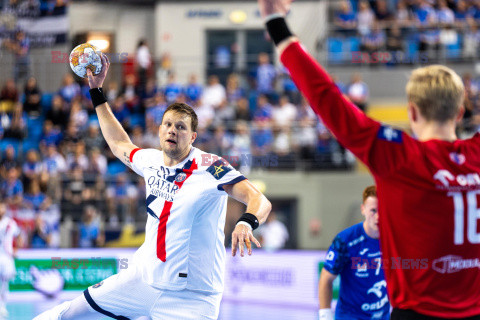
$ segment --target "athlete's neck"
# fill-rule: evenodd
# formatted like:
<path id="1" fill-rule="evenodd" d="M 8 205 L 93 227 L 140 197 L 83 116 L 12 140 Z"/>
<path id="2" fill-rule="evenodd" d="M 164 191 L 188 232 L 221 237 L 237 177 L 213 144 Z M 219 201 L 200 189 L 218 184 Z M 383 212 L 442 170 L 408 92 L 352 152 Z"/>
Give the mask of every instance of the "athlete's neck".
<path id="1" fill-rule="evenodd" d="M 189 155 L 192 149 L 192 148 L 191 144 L 181 155 L 172 157 L 168 155 L 165 151 L 163 152 L 164 158 L 164 162 L 165 166 L 169 166 L 169 167 L 178 165 L 180 163 L 184 161 Z"/>
<path id="2" fill-rule="evenodd" d="M 455 121 L 442 124 L 435 122 L 430 122 L 426 123 L 415 131 L 418 140 L 421 141 L 436 140 L 440 140 L 452 142 L 458 139 L 455 132 Z"/>
<path id="3" fill-rule="evenodd" d="M 367 223 L 367 221 L 364 221 L 363 224 L 363 228 L 365 232 L 370 238 L 377 239 L 379 238 L 379 232 L 380 231 L 371 229 Z"/>

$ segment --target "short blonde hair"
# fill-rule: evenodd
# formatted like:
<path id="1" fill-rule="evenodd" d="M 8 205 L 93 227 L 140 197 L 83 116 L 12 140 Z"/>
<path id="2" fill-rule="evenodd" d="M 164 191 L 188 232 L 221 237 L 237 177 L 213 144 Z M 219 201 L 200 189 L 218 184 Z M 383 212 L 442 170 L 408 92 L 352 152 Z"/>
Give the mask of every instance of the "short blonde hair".
<path id="1" fill-rule="evenodd" d="M 441 123 L 454 119 L 457 115 L 464 102 L 465 89 L 461 78 L 456 72 L 449 68 L 441 65 L 431 65 L 426 67 L 418 68 L 413 71 L 407 84 L 406 89 L 408 100 L 418 106 L 421 114 L 428 121 L 435 121 Z"/>

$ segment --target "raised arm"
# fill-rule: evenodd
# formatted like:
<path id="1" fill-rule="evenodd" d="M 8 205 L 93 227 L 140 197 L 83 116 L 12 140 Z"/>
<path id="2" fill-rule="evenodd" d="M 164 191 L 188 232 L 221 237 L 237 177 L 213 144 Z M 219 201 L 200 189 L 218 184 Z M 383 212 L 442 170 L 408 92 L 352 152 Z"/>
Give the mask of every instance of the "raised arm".
<path id="1" fill-rule="evenodd" d="M 369 153 L 374 142 L 378 131 L 381 124 L 369 118 L 341 93 L 326 71 L 309 55 L 289 29 L 284 18 L 289 9 L 290 0 L 258 0 L 261 13 L 265 20 L 267 29 L 280 54 L 281 61 L 289 71 L 293 81 L 308 100 L 312 108 L 343 146 L 349 149 L 365 163 L 369 165 Z"/>
<path id="2" fill-rule="evenodd" d="M 256 226 L 265 222 L 271 210 L 271 204 L 267 198 L 250 182 L 247 179 L 232 185 L 225 185 L 223 188 L 231 197 L 247 205 L 246 211 L 247 213 L 243 216 L 247 215 L 245 220 L 256 219 Z M 232 234 L 232 256 L 235 256 L 238 248 L 239 248 L 241 256 L 244 256 L 244 245 L 246 245 L 249 256 L 252 252 L 251 247 L 251 240 L 260 248 L 260 244 L 256 238 L 252 234 L 253 229 L 250 224 L 244 221 L 240 221 L 236 226 Z M 250 222 L 255 224 L 255 220 Z"/>
<path id="3" fill-rule="evenodd" d="M 102 54 L 102 70 L 100 74 L 94 76 L 90 70 L 87 70 L 87 74 L 90 88 L 91 88 L 90 92 L 99 121 L 101 131 L 113 154 L 125 164 L 131 168 L 130 155 L 132 151 L 137 148 L 132 142 L 120 123 L 115 117 L 111 109 L 103 95 L 102 87 L 110 64 L 107 57 Z"/>

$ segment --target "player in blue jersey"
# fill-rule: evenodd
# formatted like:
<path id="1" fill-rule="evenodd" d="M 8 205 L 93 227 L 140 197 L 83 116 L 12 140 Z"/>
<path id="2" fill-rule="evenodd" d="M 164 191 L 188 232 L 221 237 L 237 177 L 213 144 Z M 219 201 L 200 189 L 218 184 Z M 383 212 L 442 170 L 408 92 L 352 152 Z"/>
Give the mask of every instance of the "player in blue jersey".
<path id="1" fill-rule="evenodd" d="M 333 281 L 340 274 L 340 292 L 335 314 L 335 320 L 366 320 L 377 319 L 382 320 L 389 319 L 389 312 L 390 306 L 387 294 L 386 283 L 382 266 L 382 258 L 379 244 L 378 213 L 378 200 L 375 186 L 368 186 L 363 193 L 363 202 L 361 206 L 361 211 L 365 218 L 364 222 L 349 227 L 338 234 L 333 241 L 327 253 L 325 264 L 320 276 L 319 284 L 320 320 L 333 320 L 333 314 L 331 307 Z"/>

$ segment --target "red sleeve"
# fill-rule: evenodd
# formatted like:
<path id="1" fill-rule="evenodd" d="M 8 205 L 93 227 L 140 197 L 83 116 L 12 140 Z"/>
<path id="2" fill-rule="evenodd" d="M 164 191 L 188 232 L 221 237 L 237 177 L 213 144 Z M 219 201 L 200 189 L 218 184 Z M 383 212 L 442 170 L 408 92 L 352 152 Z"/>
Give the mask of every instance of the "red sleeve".
<path id="1" fill-rule="evenodd" d="M 140 148 L 136 148 L 132 150 L 129 157 L 130 163 L 134 162 L 133 161 L 133 157 L 136 152 L 142 149 Z"/>
<path id="2" fill-rule="evenodd" d="M 326 72 L 302 47 L 300 43 L 296 42 L 289 45 L 283 52 L 281 56 L 281 61 L 289 71 L 293 80 L 302 93 L 306 96 L 312 108 L 343 146 L 348 149 L 373 171 L 381 172 L 390 171 L 401 162 L 400 159 L 405 156 L 404 140 L 413 140 L 402 132 L 382 125 L 378 122 L 368 117 L 342 94 Z M 383 133 L 383 131 L 392 130 L 393 134 L 397 136 L 390 140 L 391 135 Z M 382 157 L 374 157 L 378 152 L 382 152 Z"/>

